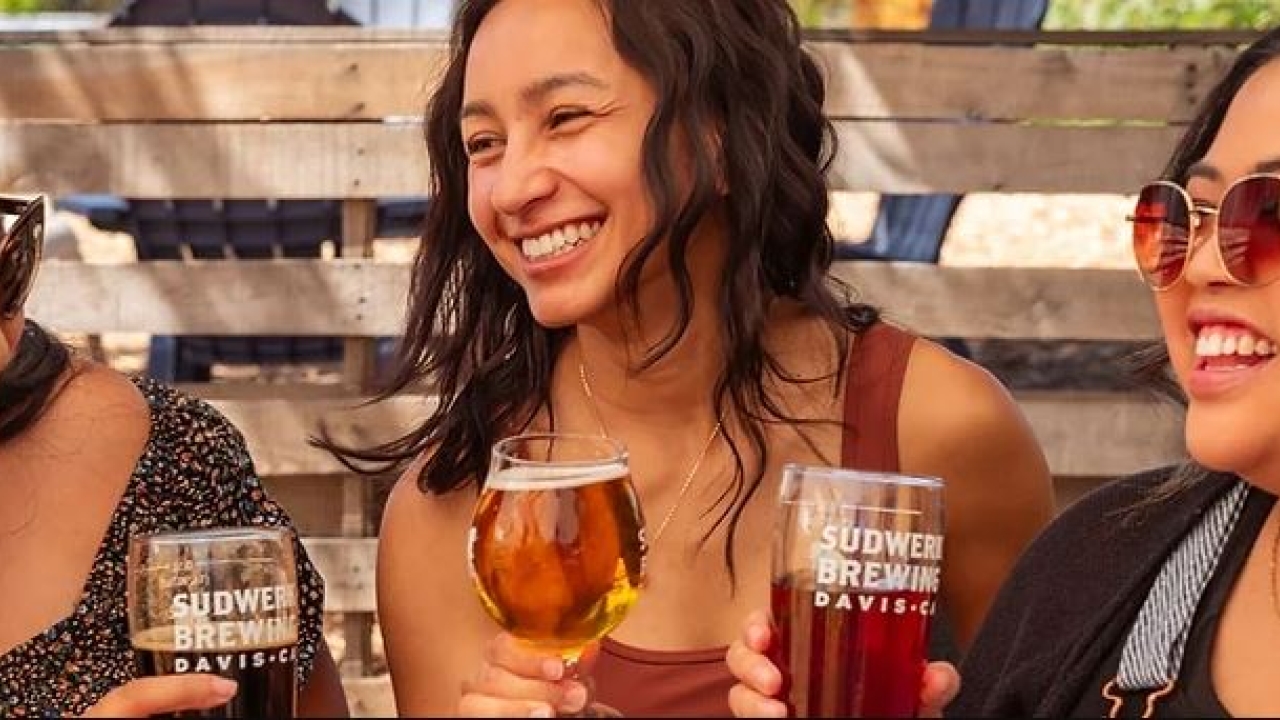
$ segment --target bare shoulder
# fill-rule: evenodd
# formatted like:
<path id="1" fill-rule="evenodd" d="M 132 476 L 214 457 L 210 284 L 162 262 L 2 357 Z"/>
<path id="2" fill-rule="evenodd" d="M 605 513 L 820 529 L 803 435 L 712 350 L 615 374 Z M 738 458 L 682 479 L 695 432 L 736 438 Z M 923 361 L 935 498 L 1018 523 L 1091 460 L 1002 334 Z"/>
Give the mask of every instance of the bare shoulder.
<path id="1" fill-rule="evenodd" d="M 944 585 L 949 584 L 956 630 L 963 645 L 973 636 L 995 592 L 1026 545 L 1048 523 L 1054 512 L 1053 484 L 1046 459 L 1034 433 L 1010 392 L 987 370 L 929 340 L 916 340 L 909 360 L 899 408 L 899 452 L 904 471 L 941 477 L 946 482 L 948 570 L 944 570 Z"/>
<path id="2" fill-rule="evenodd" d="M 80 366 L 68 379 L 49 409 L 49 418 L 62 420 L 77 419 L 99 422 L 103 421 L 118 422 L 128 425 L 136 423 L 149 424 L 150 412 L 146 399 L 133 382 L 119 372 L 98 364 L 87 363 Z"/>
<path id="3" fill-rule="evenodd" d="M 110 458 L 136 459 L 145 445 L 151 429 L 151 413 L 146 398 L 128 378 L 109 368 L 95 364 L 83 364 L 71 374 L 49 404 L 46 414 L 33 430 L 42 442 L 52 443 L 69 456 L 100 457 L 99 462 L 110 464 Z"/>
<path id="4" fill-rule="evenodd" d="M 469 524 L 476 496 L 474 490 L 468 487 L 445 493 L 426 492 L 419 486 L 419 477 L 426 462 L 425 457 L 420 457 L 409 466 L 396 481 L 388 497 L 384 512 L 380 537 L 405 537 L 420 541 L 431 541 L 430 545 L 441 549 L 457 541 L 459 532 L 464 534 Z M 423 551 L 433 552 L 427 548 L 419 548 Z"/>
<path id="5" fill-rule="evenodd" d="M 910 420 L 903 428 L 907 436 L 921 434 L 934 439 L 968 440 L 976 436 L 983 437 L 992 430 L 1016 431 L 1026 427 L 1026 421 L 1009 391 L 985 368 L 953 353 L 935 342 L 921 338 L 914 343 L 905 376 L 900 411 Z"/>
<path id="6" fill-rule="evenodd" d="M 420 458 L 401 475 L 390 493 L 383 516 L 378 553 L 378 607 L 399 713 L 405 716 L 437 716 L 455 713 L 462 683 L 479 667 L 484 645 L 498 630 L 484 613 L 471 584 L 467 556 L 468 530 L 476 496 L 471 486 L 442 494 L 422 491 L 417 479 L 425 460 Z"/>

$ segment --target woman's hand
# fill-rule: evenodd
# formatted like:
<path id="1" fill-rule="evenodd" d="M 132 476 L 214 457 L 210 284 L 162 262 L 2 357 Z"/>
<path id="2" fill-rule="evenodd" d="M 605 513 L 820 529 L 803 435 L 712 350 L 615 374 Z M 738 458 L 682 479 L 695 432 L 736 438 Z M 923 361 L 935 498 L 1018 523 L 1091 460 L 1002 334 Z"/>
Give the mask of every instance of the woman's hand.
<path id="1" fill-rule="evenodd" d="M 172 713 L 185 710 L 203 710 L 217 707 L 230 701 L 236 693 L 237 685 L 235 681 L 215 675 L 200 673 L 193 673 L 137 678 L 111 690 L 85 712 L 84 718 L 144 718 L 159 714 Z"/>
<path id="2" fill-rule="evenodd" d="M 782 673 L 765 655 L 771 640 L 772 631 L 768 615 L 762 611 L 750 613 L 744 625 L 742 636 L 731 645 L 726 655 L 726 661 L 731 672 L 738 681 L 730 690 L 729 702 L 732 711 L 736 717 L 787 717 L 786 704 L 774 698 L 782 687 Z M 954 697 L 959 690 L 960 678 L 954 667 L 949 663 L 936 662 L 928 664 L 922 680 L 919 717 L 941 717 L 943 709 Z"/>
<path id="3" fill-rule="evenodd" d="M 589 700 L 586 686 L 578 679 L 567 676 L 564 662 L 558 654 L 533 649 L 506 632 L 495 637 L 486 648 L 484 661 L 472 680 L 464 683 L 458 707 L 459 715 L 467 717 L 549 717 L 580 712 Z M 595 646 L 584 654 L 579 666 L 584 673 L 594 657 Z"/>

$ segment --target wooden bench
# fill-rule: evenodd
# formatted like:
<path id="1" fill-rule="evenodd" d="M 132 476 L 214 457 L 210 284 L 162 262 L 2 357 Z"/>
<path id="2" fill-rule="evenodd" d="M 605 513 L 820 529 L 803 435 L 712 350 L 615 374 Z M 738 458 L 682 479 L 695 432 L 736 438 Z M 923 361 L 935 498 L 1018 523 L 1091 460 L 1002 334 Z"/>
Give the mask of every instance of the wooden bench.
<path id="1" fill-rule="evenodd" d="M 210 399 L 244 430 L 261 472 L 297 520 L 328 583 L 328 609 L 344 636 L 343 669 L 356 714 L 385 715 L 394 709 L 372 662 L 377 485 L 350 474 L 304 441 L 324 417 L 343 438 L 381 438 L 421 416 L 431 397 L 408 396 L 379 408 L 351 410 L 367 393 L 372 339 L 400 332 L 409 267 L 370 260 L 375 198 L 423 193 L 428 165 L 417 124 L 444 50 L 442 38 L 428 33 L 347 28 L 249 27 L 154 29 L 0 35 L 0 192 L 103 193 L 149 198 L 343 198 L 345 257 L 333 260 L 161 262 L 113 265 L 48 260 L 28 309 L 32 316 L 61 331 L 83 333 L 343 335 L 350 339 L 342 384 L 317 386 L 218 383 L 185 388 Z M 859 192 L 947 192 L 1126 193 L 1157 173 L 1191 111 L 1250 33 L 1173 34 L 935 31 L 924 33 L 825 33 L 809 38 L 830 78 L 829 106 L 842 149 L 831 175 L 834 189 Z M 1148 293 L 1131 271 L 841 262 L 834 271 L 894 317 L 924 335 L 979 339 L 1100 340 L 1156 339 L 1159 333 Z M 1043 391 L 1017 393 L 1067 497 L 1101 479 L 1176 459 L 1182 446 L 1178 413 L 1139 394 Z"/>

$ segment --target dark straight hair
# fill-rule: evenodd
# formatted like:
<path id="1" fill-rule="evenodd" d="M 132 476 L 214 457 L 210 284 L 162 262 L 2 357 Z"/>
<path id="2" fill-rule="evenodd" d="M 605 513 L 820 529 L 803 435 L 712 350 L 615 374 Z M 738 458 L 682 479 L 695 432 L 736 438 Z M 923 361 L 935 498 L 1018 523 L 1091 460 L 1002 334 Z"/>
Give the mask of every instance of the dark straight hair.
<path id="1" fill-rule="evenodd" d="M 1162 173 L 1163 179 L 1185 186 L 1191 167 L 1204 158 L 1221 129 L 1231 103 L 1244 85 L 1262 67 L 1280 58 L 1280 28 L 1273 28 L 1242 50 L 1223 76 L 1204 99 L 1192 121 L 1180 139 Z M 1167 346 L 1162 341 L 1138 352 L 1129 360 L 1128 367 L 1130 373 L 1158 395 L 1185 409 L 1187 402 L 1186 397 L 1172 376 Z M 1176 469 L 1169 481 L 1157 488 L 1154 499 L 1166 498 L 1217 473 L 1187 458 Z"/>
<path id="2" fill-rule="evenodd" d="M 766 462 L 765 423 L 794 422 L 767 389 L 769 377 L 788 382 L 806 381 L 789 375 L 762 345 L 768 310 L 773 298 L 791 298 L 828 323 L 845 365 L 848 331 L 860 332 L 878 320 L 874 307 L 848 302 L 849 289 L 828 277 L 834 242 L 827 226 L 828 196 L 825 174 L 835 151 L 834 129 L 823 113 L 825 87 L 818 67 L 803 48 L 799 24 L 787 0 L 598 0 L 618 52 L 655 89 L 656 107 L 643 140 L 643 177 L 657 219 L 625 264 L 616 291 L 626 311 L 639 314 L 638 282 L 647 263 L 665 263 L 677 287 L 677 309 L 664 336 L 641 359 L 642 368 L 658 360 L 679 342 L 689 325 L 693 300 L 686 252 L 698 220 L 725 201 L 730 251 L 716 301 L 724 339 L 723 371 L 713 392 L 719 413 L 741 418 L 747 438 L 725 437 L 735 459 L 735 484 L 722 495 L 717 523 L 730 519 L 726 560 L 732 574 L 733 530 L 745 504 L 760 486 L 761 474 L 745 475 L 747 453 L 763 468 Z M 458 128 L 467 56 L 476 32 L 498 0 L 464 0 L 456 9 L 448 64 L 427 111 L 425 134 L 431 165 L 431 201 L 411 283 L 406 331 L 395 369 L 382 399 L 422 381 L 434 385 L 440 403 L 423 423 L 397 440 L 362 449 L 339 446 L 323 429 L 317 441 L 357 471 L 390 472 L 430 450 L 417 482 L 425 492 L 444 492 L 482 481 L 494 441 L 528 426 L 541 409 L 549 411 L 553 364 L 572 331 L 538 326 L 519 286 L 504 273 L 472 226 L 467 210 L 467 159 Z M 676 182 L 679 172 L 672 160 L 677 142 L 687 152 L 688 182 Z M 716 188 L 721 178 L 731 193 L 726 202 Z"/>
<path id="3" fill-rule="evenodd" d="M 71 363 L 70 351 L 66 346 L 34 322 L 27 319 L 13 358 L 0 374 L 0 445 L 10 441 L 34 425 L 60 388 Z"/>

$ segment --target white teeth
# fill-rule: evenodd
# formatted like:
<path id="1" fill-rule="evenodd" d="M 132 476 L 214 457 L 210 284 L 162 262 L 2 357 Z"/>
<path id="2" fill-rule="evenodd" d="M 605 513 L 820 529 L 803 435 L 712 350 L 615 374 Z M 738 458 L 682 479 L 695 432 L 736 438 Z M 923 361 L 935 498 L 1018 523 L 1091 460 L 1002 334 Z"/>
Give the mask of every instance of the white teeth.
<path id="1" fill-rule="evenodd" d="M 1251 356 L 1263 357 L 1275 355 L 1277 346 L 1274 342 L 1237 327 L 1230 328 L 1213 326 L 1201 328 L 1194 343 L 1196 356 L 1205 357 L 1236 356 L 1246 357 Z"/>
<path id="2" fill-rule="evenodd" d="M 525 257 L 532 260 L 543 259 L 561 254 L 594 237 L 601 227 L 601 221 L 570 223 L 536 237 L 522 239 L 519 245 Z"/>

